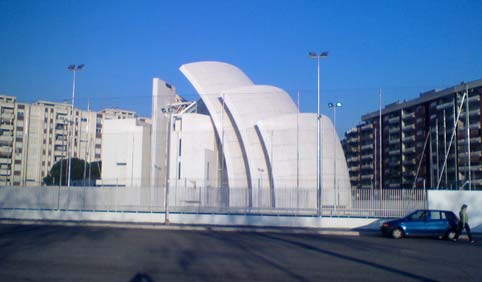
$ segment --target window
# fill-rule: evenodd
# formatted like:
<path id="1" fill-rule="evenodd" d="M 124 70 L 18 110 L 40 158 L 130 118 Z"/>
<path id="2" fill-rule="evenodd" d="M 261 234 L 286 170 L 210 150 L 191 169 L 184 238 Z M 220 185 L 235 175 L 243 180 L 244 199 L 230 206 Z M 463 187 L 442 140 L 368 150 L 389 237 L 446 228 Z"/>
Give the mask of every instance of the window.
<path id="1" fill-rule="evenodd" d="M 182 146 L 182 139 L 179 139 L 179 149 L 178 147 L 179 154 L 177 155 L 181 156 Z"/>
<path id="2" fill-rule="evenodd" d="M 178 179 L 181 179 L 181 162 L 179 162 L 178 167 Z"/>
<path id="3" fill-rule="evenodd" d="M 440 212 L 438 211 L 431 211 L 430 214 L 430 218 L 433 220 L 440 220 L 441 218 Z"/>
<path id="4" fill-rule="evenodd" d="M 416 221 L 421 220 L 425 220 L 426 218 L 426 211 L 417 211 L 415 212 L 410 215 L 409 215 L 407 219 L 410 220 Z"/>

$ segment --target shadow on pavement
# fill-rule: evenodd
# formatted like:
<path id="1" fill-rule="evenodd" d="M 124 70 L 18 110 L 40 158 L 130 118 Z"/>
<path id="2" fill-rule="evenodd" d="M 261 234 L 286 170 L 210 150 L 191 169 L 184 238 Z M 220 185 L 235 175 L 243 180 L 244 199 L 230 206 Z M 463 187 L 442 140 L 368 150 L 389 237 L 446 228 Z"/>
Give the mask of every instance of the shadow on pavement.
<path id="1" fill-rule="evenodd" d="M 5 225 L 0 225 L 0 247 L 2 255 L 0 257 L 0 267 L 3 261 L 7 259 L 12 255 L 28 251 L 45 249 L 49 246 L 61 244 L 80 237 L 93 241 L 99 240 L 106 236 L 107 230 L 100 228 L 95 228 L 89 229 L 73 226 L 54 226 L 32 225 Z"/>
<path id="2" fill-rule="evenodd" d="M 140 273 L 136 273 L 134 277 L 133 278 L 128 281 L 130 282 L 155 282 L 148 274 Z"/>
<path id="3" fill-rule="evenodd" d="M 210 238 L 214 238 L 227 244 L 233 246 L 238 249 L 242 251 L 247 253 L 246 259 L 249 259 L 250 261 L 254 261 L 253 258 L 257 259 L 262 262 L 265 263 L 278 270 L 297 281 L 305 282 L 310 280 L 303 276 L 290 270 L 279 263 L 275 261 L 275 259 L 258 252 L 250 249 L 248 246 L 241 243 L 237 240 L 230 236 L 222 236 L 216 232 L 213 231 L 201 234 Z"/>
<path id="4" fill-rule="evenodd" d="M 433 282 L 438 280 L 436 280 L 415 274 L 384 265 L 378 263 L 370 262 L 365 260 L 352 257 L 338 253 L 327 250 L 322 249 L 311 245 L 296 241 L 277 237 L 273 235 L 257 233 L 258 236 L 271 239 L 276 240 L 299 247 L 312 251 L 335 257 L 341 259 L 370 266 L 378 269 L 390 272 L 421 281 Z"/>

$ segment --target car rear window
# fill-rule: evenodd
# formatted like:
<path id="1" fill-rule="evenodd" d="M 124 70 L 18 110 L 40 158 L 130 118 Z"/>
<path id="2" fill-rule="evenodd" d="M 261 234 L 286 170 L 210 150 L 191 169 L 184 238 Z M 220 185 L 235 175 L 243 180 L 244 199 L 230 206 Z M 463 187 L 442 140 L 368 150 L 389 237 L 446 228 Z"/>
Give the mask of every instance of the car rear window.
<path id="1" fill-rule="evenodd" d="M 430 218 L 433 220 L 440 220 L 441 218 L 441 213 L 438 211 L 431 211 L 430 214 Z"/>

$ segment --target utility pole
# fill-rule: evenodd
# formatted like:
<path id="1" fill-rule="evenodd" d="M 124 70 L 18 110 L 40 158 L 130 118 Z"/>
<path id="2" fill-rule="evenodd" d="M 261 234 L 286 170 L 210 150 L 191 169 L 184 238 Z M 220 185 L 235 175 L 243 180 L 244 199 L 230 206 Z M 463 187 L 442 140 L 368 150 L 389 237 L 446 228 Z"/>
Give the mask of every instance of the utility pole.
<path id="1" fill-rule="evenodd" d="M 75 131 L 74 110 L 75 97 L 76 83 L 76 72 L 81 70 L 84 66 L 84 64 L 79 64 L 81 65 L 69 65 L 67 69 L 73 72 L 72 96 L 71 103 L 70 133 L 71 133 L 70 140 L 71 144 L 70 145 L 68 174 L 67 185 L 70 189 L 71 181 L 71 175 L 72 159 L 74 155 L 74 151 L 75 143 L 74 145 Z"/>

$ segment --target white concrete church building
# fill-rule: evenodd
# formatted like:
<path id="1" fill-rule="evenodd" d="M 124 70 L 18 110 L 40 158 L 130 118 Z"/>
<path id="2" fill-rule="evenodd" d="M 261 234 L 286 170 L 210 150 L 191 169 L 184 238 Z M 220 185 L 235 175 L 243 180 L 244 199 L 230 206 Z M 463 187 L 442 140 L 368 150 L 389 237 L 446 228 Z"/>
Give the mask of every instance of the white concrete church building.
<path id="1" fill-rule="evenodd" d="M 295 103 L 285 91 L 273 86 L 256 84 L 236 66 L 221 62 L 208 61 L 185 64 L 179 68 L 200 95 L 200 100 L 188 103 L 178 96 L 174 87 L 158 78 L 153 79 L 152 115 L 150 137 L 150 157 L 143 157 L 142 175 L 150 174 L 150 179 L 141 183 L 153 187 L 169 187 L 170 201 L 175 197 L 177 201 L 198 188 L 206 193 L 203 199 L 221 201 L 228 207 L 278 208 L 302 207 L 312 209 L 317 207 L 317 115 L 313 113 L 300 113 Z M 340 206 L 349 207 L 351 203 L 351 189 L 347 165 L 341 143 L 329 118 L 322 114 L 320 135 L 322 160 L 321 167 L 322 205 L 327 206 Z M 104 163 L 109 162 L 107 155 Z"/>

